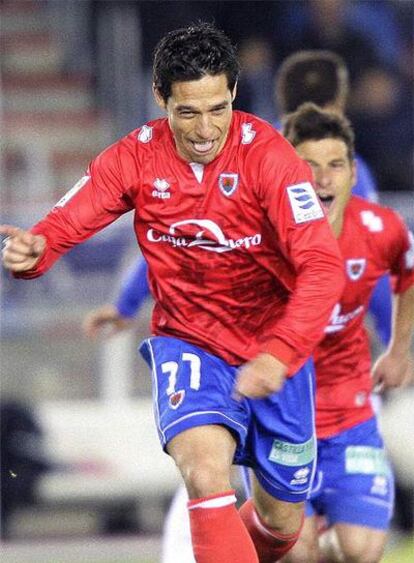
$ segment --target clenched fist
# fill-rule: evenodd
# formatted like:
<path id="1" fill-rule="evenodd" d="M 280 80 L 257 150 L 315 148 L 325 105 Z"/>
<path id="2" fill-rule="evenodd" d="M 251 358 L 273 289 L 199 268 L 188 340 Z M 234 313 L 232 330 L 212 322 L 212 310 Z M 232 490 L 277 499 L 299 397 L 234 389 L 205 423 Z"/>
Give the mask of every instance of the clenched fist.
<path id="1" fill-rule="evenodd" d="M 8 236 L 3 242 L 2 259 L 3 265 L 12 272 L 23 272 L 28 271 L 34 268 L 40 259 L 44 252 L 46 247 L 46 240 L 44 236 L 40 235 L 35 235 L 20 228 L 9 225 L 0 225 L 0 234 Z"/>
<path id="2" fill-rule="evenodd" d="M 263 398 L 280 390 L 284 382 L 288 367 L 272 355 L 267 353 L 260 353 L 257 357 L 243 365 L 240 370 L 236 381 L 235 390 L 236 395 L 240 395 L 250 398 Z"/>

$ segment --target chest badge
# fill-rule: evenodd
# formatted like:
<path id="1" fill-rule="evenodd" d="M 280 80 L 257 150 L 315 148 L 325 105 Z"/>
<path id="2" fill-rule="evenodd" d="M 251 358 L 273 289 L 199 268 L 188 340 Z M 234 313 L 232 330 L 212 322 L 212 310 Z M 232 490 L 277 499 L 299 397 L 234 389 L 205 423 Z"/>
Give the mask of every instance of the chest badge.
<path id="1" fill-rule="evenodd" d="M 225 196 L 230 197 L 236 190 L 238 186 L 239 179 L 238 174 L 234 173 L 221 173 L 218 180 L 219 187 L 221 191 Z"/>
<path id="2" fill-rule="evenodd" d="M 356 281 L 361 278 L 366 268 L 366 259 L 348 259 L 346 262 L 346 271 L 348 276 L 352 281 Z"/>

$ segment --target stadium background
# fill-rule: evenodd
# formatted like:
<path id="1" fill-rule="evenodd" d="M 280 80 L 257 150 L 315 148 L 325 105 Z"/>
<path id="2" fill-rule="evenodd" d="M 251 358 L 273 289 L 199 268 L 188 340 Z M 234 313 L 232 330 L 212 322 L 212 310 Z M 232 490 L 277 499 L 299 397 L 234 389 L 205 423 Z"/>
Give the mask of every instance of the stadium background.
<path id="1" fill-rule="evenodd" d="M 330 48 L 342 54 L 351 70 L 352 88 L 348 111 L 357 131 L 357 148 L 371 166 L 380 188 L 380 201 L 396 208 L 414 228 L 413 137 L 413 30 L 414 4 L 409 0 L 343 0 L 211 1 L 2 0 L 1 5 L 1 221 L 27 227 L 37 220 L 80 178 L 91 157 L 121 135 L 159 114 L 151 99 L 151 53 L 158 39 L 169 30 L 202 19 L 214 22 L 227 32 L 239 47 L 243 70 L 236 106 L 273 121 L 279 118 L 273 78 L 283 57 L 300 48 Z M 135 352 L 137 342 L 148 333 L 150 302 L 146 305 L 134 330 L 110 340 L 91 343 L 81 334 L 81 320 L 90 309 L 114 298 L 121 275 L 137 255 L 128 216 L 69 254 L 48 274 L 35 282 L 13 281 L 2 272 L 1 302 L 2 444 L 11 428 L 5 424 L 7 408 L 32 421 L 31 442 L 25 443 L 23 464 L 2 460 L 2 485 L 17 491 L 33 485 L 33 495 L 3 515 L 2 561 L 63 563 L 67 561 L 156 563 L 159 552 L 162 519 L 178 479 L 170 460 L 159 452 L 152 423 L 149 375 Z M 388 561 L 402 563 L 410 548 L 406 538 L 412 533 L 414 472 L 413 439 L 414 388 L 390 393 L 385 402 L 383 421 L 385 435 L 402 487 L 404 503 L 394 523 Z M 378 354 L 381 346 L 374 340 L 373 353 Z"/>

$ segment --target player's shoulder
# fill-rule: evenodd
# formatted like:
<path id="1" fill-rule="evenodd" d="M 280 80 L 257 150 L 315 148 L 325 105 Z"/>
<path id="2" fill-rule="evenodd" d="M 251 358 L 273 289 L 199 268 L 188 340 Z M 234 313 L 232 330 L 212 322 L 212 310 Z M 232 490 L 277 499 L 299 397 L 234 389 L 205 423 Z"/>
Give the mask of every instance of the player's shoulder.
<path id="1" fill-rule="evenodd" d="M 398 212 L 391 208 L 375 202 L 369 201 L 359 196 L 353 195 L 350 200 L 348 205 L 349 209 L 361 226 L 366 228 L 371 233 L 380 233 L 389 231 L 391 229 L 400 229 L 403 221 Z"/>
<path id="2" fill-rule="evenodd" d="M 282 153 L 285 158 L 293 157 L 291 158 L 297 158 L 296 152 L 290 144 L 275 127 L 268 122 L 253 114 L 236 110 L 234 113 L 234 121 L 233 134 L 239 137 L 240 146 L 244 148 L 247 152 L 262 153 L 264 154 L 268 153 L 269 149 L 278 153 Z"/>
<path id="3" fill-rule="evenodd" d="M 138 148 L 152 150 L 161 143 L 162 144 L 166 137 L 170 135 L 170 131 L 167 119 L 165 118 L 161 118 L 152 120 L 135 129 L 123 138 L 120 142 L 127 145 L 134 145 Z"/>

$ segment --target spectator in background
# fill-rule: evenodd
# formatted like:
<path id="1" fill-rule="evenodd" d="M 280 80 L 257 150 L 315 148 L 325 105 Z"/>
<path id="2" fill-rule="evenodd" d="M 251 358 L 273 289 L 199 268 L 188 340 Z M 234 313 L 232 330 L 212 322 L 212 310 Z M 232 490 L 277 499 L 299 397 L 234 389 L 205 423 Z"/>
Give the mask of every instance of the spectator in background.
<path id="1" fill-rule="evenodd" d="M 290 53 L 303 49 L 304 45 L 307 49 L 324 49 L 334 51 L 344 59 L 349 70 L 351 81 L 362 72 L 367 65 L 377 60 L 377 55 L 369 38 L 359 30 L 352 27 L 347 19 L 348 2 L 344 0 L 311 0 L 303 7 L 301 25 L 294 30 L 290 28 L 290 33 L 284 32 L 286 47 Z"/>
<path id="2" fill-rule="evenodd" d="M 354 83 L 350 107 L 350 113 L 358 133 L 356 144 L 358 150 L 371 163 L 375 170 L 380 189 L 389 191 L 414 189 L 413 151 L 414 141 L 414 122 L 411 118 L 413 107 L 413 93 L 410 81 L 399 72 L 398 68 L 392 69 L 379 64 L 370 66 L 363 70 Z"/>
<path id="3" fill-rule="evenodd" d="M 1 539 L 8 539 L 10 535 L 10 525 L 11 519 L 16 510 L 20 507 L 36 503 L 36 487 L 42 475 L 52 468 L 45 455 L 43 445 L 43 432 L 31 409 L 25 405 L 14 401 L 1 401 L 0 406 L 0 455 L 1 477 L 0 489 L 1 511 L 0 517 L 1 531 Z"/>
<path id="4" fill-rule="evenodd" d="M 238 96 L 236 105 L 237 109 L 254 113 L 262 118 L 272 122 L 275 117 L 275 106 L 272 94 L 276 64 L 273 51 L 269 42 L 260 37 L 252 37 L 243 41 L 240 46 L 240 59 L 243 70 L 239 83 L 238 90 Z"/>

